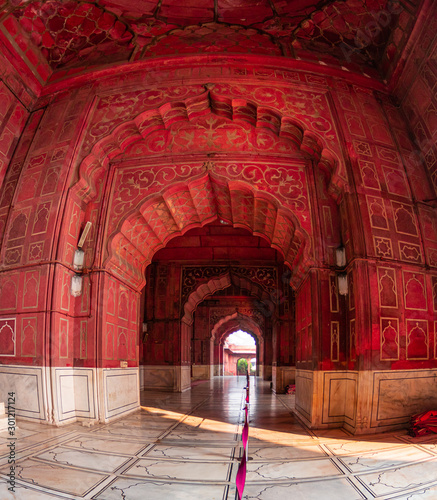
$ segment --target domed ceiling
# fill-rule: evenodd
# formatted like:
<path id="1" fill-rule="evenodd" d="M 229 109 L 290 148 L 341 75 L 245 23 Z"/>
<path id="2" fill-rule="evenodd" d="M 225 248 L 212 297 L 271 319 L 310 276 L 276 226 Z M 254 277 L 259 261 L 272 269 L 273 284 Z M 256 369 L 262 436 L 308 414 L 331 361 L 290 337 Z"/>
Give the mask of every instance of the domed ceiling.
<path id="1" fill-rule="evenodd" d="M 100 0 L 93 1 L 47 0 L 34 1 L 3 0 L 0 30 L 1 40 L 13 59 L 24 62 L 41 83 L 57 80 L 92 69 L 151 58 L 216 53 L 233 55 L 246 54 L 292 58 L 345 67 L 350 70 L 389 78 L 407 41 L 416 20 L 420 0 L 323 0 L 316 2 L 301 0 Z"/>

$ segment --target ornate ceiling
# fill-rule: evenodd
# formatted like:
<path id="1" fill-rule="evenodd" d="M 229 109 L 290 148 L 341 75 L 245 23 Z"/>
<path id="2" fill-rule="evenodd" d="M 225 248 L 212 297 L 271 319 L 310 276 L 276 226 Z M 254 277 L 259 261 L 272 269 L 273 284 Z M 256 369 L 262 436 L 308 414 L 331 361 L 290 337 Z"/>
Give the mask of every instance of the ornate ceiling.
<path id="1" fill-rule="evenodd" d="M 287 57 L 343 66 L 354 71 L 379 73 L 386 77 L 390 76 L 413 28 L 420 0 L 321 0 L 317 2 L 302 0 L 105 0 L 86 1 L 54 0 L 28 1 L 24 0 L 2 0 L 0 37 L 12 55 L 25 63 L 42 83 L 104 66 L 137 61 L 149 58 L 211 53 L 244 54 Z"/>

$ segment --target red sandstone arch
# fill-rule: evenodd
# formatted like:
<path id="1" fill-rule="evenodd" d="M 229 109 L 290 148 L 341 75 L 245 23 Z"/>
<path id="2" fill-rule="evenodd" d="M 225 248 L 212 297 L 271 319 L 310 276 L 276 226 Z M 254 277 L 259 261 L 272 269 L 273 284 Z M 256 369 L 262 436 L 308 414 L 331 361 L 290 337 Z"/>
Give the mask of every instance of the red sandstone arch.
<path id="1" fill-rule="evenodd" d="M 96 194 L 96 180 L 108 166 L 110 161 L 125 151 L 132 144 L 145 138 L 157 130 L 167 130 L 175 123 L 184 121 L 188 122 L 198 117 L 212 114 L 223 117 L 236 123 L 245 123 L 257 129 L 264 129 L 287 141 L 295 151 L 299 152 L 305 157 L 309 157 L 317 161 L 332 181 L 333 191 L 339 192 L 343 188 L 346 181 L 343 167 L 340 163 L 335 154 L 326 147 L 323 140 L 316 132 L 309 131 L 304 124 L 292 117 L 286 116 L 271 108 L 240 98 L 235 99 L 206 90 L 203 94 L 180 101 L 173 101 L 163 105 L 156 109 L 145 111 L 133 119 L 115 127 L 109 135 L 103 138 L 96 143 L 89 154 L 82 160 L 79 170 L 79 180 L 74 188 L 86 203 L 92 200 Z"/>
<path id="2" fill-rule="evenodd" d="M 193 314 L 199 304 L 208 297 L 214 294 L 216 291 L 225 289 L 237 280 L 239 286 L 244 288 L 249 291 L 249 294 L 261 300 L 269 300 L 269 295 L 258 286 L 251 281 L 242 277 L 231 276 L 231 275 L 228 271 L 223 275 L 212 279 L 207 282 L 200 285 L 189 295 L 187 302 L 183 305 L 184 311 L 184 315 L 181 321 L 190 326 L 193 322 Z"/>
<path id="3" fill-rule="evenodd" d="M 104 265 L 115 274 L 140 289 L 145 283 L 145 269 L 152 259 L 155 252 L 164 247 L 170 239 L 182 235 L 191 228 L 200 227 L 216 219 L 250 230 L 255 235 L 264 238 L 283 255 L 284 261 L 292 270 L 294 276 L 303 274 L 313 261 L 310 254 L 311 240 L 293 213 L 280 205 L 274 197 L 267 193 L 259 193 L 252 185 L 241 182 L 229 182 L 225 184 L 208 174 L 190 182 L 178 183 L 159 195 L 146 200 L 135 212 L 130 214 L 122 223 L 120 229 L 109 239 L 109 256 Z"/>
<path id="4" fill-rule="evenodd" d="M 255 335 L 259 342 L 263 342 L 264 335 L 260 326 L 254 319 L 237 311 L 236 312 L 217 321 L 211 331 L 211 338 L 214 340 L 218 339 L 221 344 L 226 336 L 240 329 L 245 331 L 248 330 Z"/>
<path id="5" fill-rule="evenodd" d="M 149 171 L 144 169 L 145 180 L 139 187 L 134 179 L 128 179 L 137 190 L 136 197 L 124 203 L 124 193 L 119 191 L 112 205 L 117 217 L 110 217 L 104 238 L 109 254 L 103 258 L 103 266 L 137 290 L 145 284 L 144 271 L 155 252 L 166 245 L 169 240 L 195 227 L 199 227 L 218 219 L 239 227 L 247 228 L 255 235 L 263 237 L 283 255 L 285 263 L 294 271 L 290 283 L 296 287 L 309 268 L 316 263 L 312 254 L 312 228 L 296 216 L 299 199 L 281 192 L 285 177 L 288 183 L 288 169 L 284 167 L 281 179 L 275 179 L 274 195 L 265 193 L 248 178 L 246 183 L 221 173 L 209 172 L 205 177 L 199 168 L 193 170 L 194 179 L 178 174 L 176 166 L 171 174 L 172 185 L 167 188 L 166 173 L 158 169 L 149 180 Z M 215 92 L 212 86 L 202 94 L 185 100 L 171 102 L 140 114 L 135 118 L 115 127 L 110 134 L 96 143 L 80 165 L 78 181 L 73 191 L 87 204 L 96 196 L 96 181 L 100 179 L 112 160 L 128 151 L 129 147 L 158 131 L 168 131 L 177 124 L 190 123 L 212 115 L 257 130 L 261 130 L 286 142 L 295 153 L 293 161 L 313 160 L 331 181 L 331 186 L 341 181 L 337 171 L 340 164 L 326 147 L 317 133 L 308 130 L 304 124 L 273 109 L 241 98 L 233 99 Z M 294 178 L 286 188 L 293 190 Z M 307 230 L 303 230 L 302 223 L 306 224 Z M 305 221 L 311 220 L 307 213 Z"/>
<path id="6" fill-rule="evenodd" d="M 213 355 L 211 360 L 214 365 L 216 358 L 219 362 L 221 366 L 223 361 L 222 357 L 223 355 L 221 347 L 228 336 L 241 329 L 255 337 L 258 348 L 258 361 L 262 360 L 264 356 L 264 334 L 260 325 L 252 318 L 237 311 L 237 312 L 222 318 L 216 322 L 211 332 L 211 351 Z"/>

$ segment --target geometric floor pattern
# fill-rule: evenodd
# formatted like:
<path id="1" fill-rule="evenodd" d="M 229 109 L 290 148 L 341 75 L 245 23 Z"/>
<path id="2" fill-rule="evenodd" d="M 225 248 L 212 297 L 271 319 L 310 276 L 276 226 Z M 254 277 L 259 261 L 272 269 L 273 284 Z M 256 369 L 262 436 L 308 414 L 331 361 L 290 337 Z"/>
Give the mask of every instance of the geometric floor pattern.
<path id="1" fill-rule="evenodd" d="M 245 377 L 223 377 L 200 383 L 184 393 L 145 392 L 141 394 L 141 409 L 110 424 L 87 427 L 77 424 L 56 428 L 21 420 L 17 420 L 16 447 L 16 481 L 15 494 L 8 491 L 7 476 L 8 441 L 6 433 L 0 433 L 0 498 L 25 500 L 56 499 L 143 500 L 235 500 L 235 477 L 241 452 L 242 399 L 244 394 Z M 389 500 L 437 500 L 437 434 L 414 439 L 403 431 L 356 437 L 341 429 L 318 431 L 308 430 L 293 414 L 293 395 L 272 395 L 268 383 L 251 377 L 249 457 L 244 498 L 250 500 L 353 500 L 372 499 Z"/>

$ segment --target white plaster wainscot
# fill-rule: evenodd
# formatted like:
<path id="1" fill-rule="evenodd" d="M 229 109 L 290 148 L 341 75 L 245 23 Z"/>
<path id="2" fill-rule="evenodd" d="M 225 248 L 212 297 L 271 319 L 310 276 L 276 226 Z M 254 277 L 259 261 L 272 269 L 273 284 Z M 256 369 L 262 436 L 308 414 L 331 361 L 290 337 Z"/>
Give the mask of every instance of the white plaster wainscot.
<path id="1" fill-rule="evenodd" d="M 0 433 L 4 432 L 8 430 L 8 417 L 7 413 L 8 409 L 6 408 L 5 410 L 5 403 L 1 402 L 0 403 Z M 7 402 L 6 405 L 8 404 Z"/>
<path id="2" fill-rule="evenodd" d="M 183 392 L 191 388 L 191 367 L 188 365 L 184 365 L 186 366 L 181 366 L 181 380 L 180 391 Z"/>

